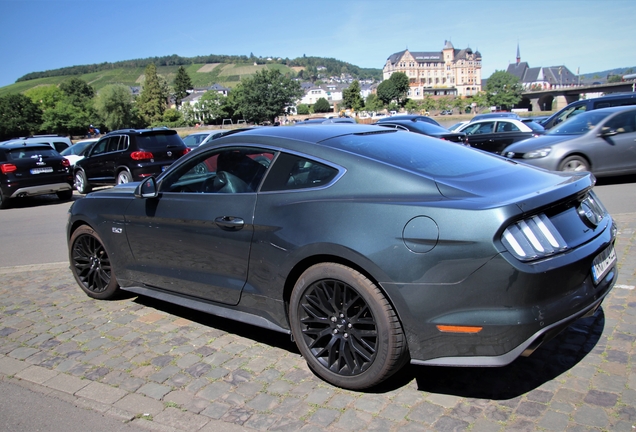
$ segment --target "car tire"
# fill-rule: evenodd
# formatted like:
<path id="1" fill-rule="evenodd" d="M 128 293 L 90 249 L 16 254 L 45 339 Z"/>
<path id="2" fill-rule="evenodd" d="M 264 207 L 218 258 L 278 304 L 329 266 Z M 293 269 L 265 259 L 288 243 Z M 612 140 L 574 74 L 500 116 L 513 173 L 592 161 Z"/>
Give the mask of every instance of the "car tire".
<path id="1" fill-rule="evenodd" d="M 77 191 L 81 194 L 87 194 L 91 192 L 91 187 L 88 182 L 85 172 L 82 169 L 76 172 L 74 177 L 75 181 L 75 187 Z"/>
<path id="2" fill-rule="evenodd" d="M 71 270 L 77 282 L 85 293 L 90 297 L 97 299 L 105 300 L 114 298 L 119 291 L 119 287 L 107 252 L 100 237 L 93 229 L 88 226 L 84 225 L 75 230 L 71 236 L 69 248 L 69 257 Z"/>
<path id="3" fill-rule="evenodd" d="M 56 194 L 58 198 L 59 199 L 63 201 L 67 201 L 71 199 L 73 195 L 73 191 L 71 188 L 70 190 L 66 190 L 57 192 Z"/>
<path id="4" fill-rule="evenodd" d="M 132 180 L 132 175 L 126 170 L 122 170 L 117 174 L 116 183 L 117 184 L 121 184 L 130 183 Z"/>
<path id="5" fill-rule="evenodd" d="M 566 158 L 560 163 L 559 167 L 559 171 L 572 171 L 576 172 L 585 171 L 590 171 L 590 166 L 588 161 L 584 158 L 580 156 L 570 156 Z"/>
<path id="6" fill-rule="evenodd" d="M 311 369 L 319 376 L 333 385 L 354 390 L 358 390 L 375 386 L 399 370 L 408 359 L 407 343 L 399 319 L 387 299 L 375 284 L 359 272 L 343 265 L 332 263 L 321 263 L 308 268 L 297 281 L 291 294 L 289 315 L 292 333 L 297 346 Z"/>
<path id="7" fill-rule="evenodd" d="M 10 207 L 10 199 L 8 198 L 3 194 L 1 190 L 0 191 L 0 209 L 6 209 Z"/>

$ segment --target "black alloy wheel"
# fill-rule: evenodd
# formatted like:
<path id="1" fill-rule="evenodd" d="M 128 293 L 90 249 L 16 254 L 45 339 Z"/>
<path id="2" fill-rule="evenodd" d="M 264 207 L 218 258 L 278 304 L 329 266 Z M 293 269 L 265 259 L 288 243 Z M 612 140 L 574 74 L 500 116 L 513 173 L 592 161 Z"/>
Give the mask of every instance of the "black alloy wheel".
<path id="1" fill-rule="evenodd" d="M 109 299 L 114 297 L 119 290 L 119 286 L 114 275 L 110 260 L 107 252 L 98 234 L 91 228 L 87 226 L 82 226 L 75 231 L 71 237 L 69 250 L 71 269 L 76 280 L 80 286 L 88 296 L 98 299 Z"/>
<path id="2" fill-rule="evenodd" d="M 362 389 L 376 385 L 397 371 L 407 359 L 406 341 L 399 321 L 393 309 L 377 286 L 359 272 L 342 265 L 331 263 L 324 263 L 310 267 L 299 279 L 290 298 L 290 318 L 293 336 L 301 352 L 312 370 L 328 382 L 341 387 L 352 389 Z"/>

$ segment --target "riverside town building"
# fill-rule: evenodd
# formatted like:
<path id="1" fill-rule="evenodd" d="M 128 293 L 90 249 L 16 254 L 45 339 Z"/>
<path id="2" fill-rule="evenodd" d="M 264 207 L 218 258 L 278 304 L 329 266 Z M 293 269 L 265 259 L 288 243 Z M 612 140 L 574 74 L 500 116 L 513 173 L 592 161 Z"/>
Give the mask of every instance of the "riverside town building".
<path id="1" fill-rule="evenodd" d="M 435 52 L 412 52 L 407 49 L 391 55 L 388 59 L 383 69 L 383 80 L 389 79 L 393 72 L 404 72 L 410 80 L 410 88 L 408 97 L 415 100 L 422 99 L 428 94 L 432 96 L 471 96 L 481 91 L 481 63 L 482 57 L 478 50 L 473 52 L 471 48 L 455 49 L 450 41 L 445 41 L 444 50 Z"/>

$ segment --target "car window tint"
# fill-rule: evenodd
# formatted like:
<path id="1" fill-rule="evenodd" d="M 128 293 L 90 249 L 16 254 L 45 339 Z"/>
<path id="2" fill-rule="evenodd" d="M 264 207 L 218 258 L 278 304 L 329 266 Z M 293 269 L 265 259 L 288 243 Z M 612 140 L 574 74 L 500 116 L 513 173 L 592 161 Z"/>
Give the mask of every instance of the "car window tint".
<path id="1" fill-rule="evenodd" d="M 427 140 L 425 146 L 422 145 L 425 138 L 418 134 L 400 134 L 399 140 L 392 134 L 378 134 L 359 134 L 345 135 L 321 141 L 321 144 L 375 160 L 386 164 L 393 165 L 412 172 L 435 178 L 453 178 L 469 176 L 478 173 L 487 173 L 503 168 L 501 160 L 488 154 L 475 151 L 467 158 L 465 146 L 451 145 L 441 140 Z"/>
<path id="2" fill-rule="evenodd" d="M 15 149 L 9 152 L 8 153 L 8 160 L 22 160 L 32 158 L 36 159 L 40 157 L 51 157 L 56 155 L 56 151 L 49 147 L 44 147 L 40 148 L 35 148 Z"/>
<path id="3" fill-rule="evenodd" d="M 183 142 L 179 136 L 175 133 L 171 134 L 165 133 L 161 133 L 159 134 L 139 135 L 135 136 L 135 138 L 137 145 L 140 150 L 163 149 L 167 148 L 169 146 L 183 147 Z"/>
<path id="4" fill-rule="evenodd" d="M 629 111 L 618 115 L 609 120 L 605 125 L 605 127 L 608 127 L 610 131 L 614 131 L 618 133 L 627 133 L 636 131 L 636 111 Z"/>
<path id="5" fill-rule="evenodd" d="M 290 190 L 310 188 L 325 186 L 335 178 L 339 172 L 337 169 L 316 161 L 296 155 L 285 153 L 281 153 L 276 160 L 260 191 L 275 191 Z"/>
<path id="6" fill-rule="evenodd" d="M 223 148 L 201 154 L 180 166 L 165 177 L 162 181 L 160 188 L 161 192 L 198 193 L 244 193 L 253 192 L 257 190 L 274 156 L 274 152 L 256 148 Z"/>
<path id="7" fill-rule="evenodd" d="M 121 137 L 119 136 L 114 136 L 110 138 L 109 137 L 109 141 L 107 145 L 106 152 L 109 152 L 107 153 L 118 151 L 119 142 Z"/>

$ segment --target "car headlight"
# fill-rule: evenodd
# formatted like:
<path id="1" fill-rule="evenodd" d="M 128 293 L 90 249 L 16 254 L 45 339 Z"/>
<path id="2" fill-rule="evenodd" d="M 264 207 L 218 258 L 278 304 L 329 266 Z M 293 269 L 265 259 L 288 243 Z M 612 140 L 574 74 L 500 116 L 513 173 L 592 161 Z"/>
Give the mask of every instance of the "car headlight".
<path id="1" fill-rule="evenodd" d="M 529 261 L 544 258 L 566 250 L 569 247 L 550 220 L 545 214 L 540 214 L 517 222 L 506 228 L 502 236 L 502 242 L 507 249 L 511 253 L 518 259 L 522 261 Z"/>
<path id="2" fill-rule="evenodd" d="M 551 147 L 544 147 L 546 148 L 542 148 L 532 151 L 528 152 L 524 154 L 523 158 L 528 159 L 542 158 L 548 156 L 551 151 Z"/>

